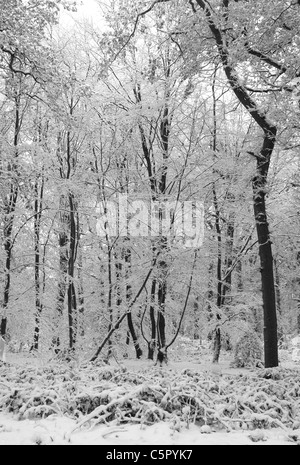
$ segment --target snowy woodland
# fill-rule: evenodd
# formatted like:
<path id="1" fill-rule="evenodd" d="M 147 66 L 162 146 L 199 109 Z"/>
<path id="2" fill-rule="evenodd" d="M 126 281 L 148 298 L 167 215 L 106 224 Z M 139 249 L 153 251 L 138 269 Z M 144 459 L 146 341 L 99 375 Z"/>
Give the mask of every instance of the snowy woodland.
<path id="1" fill-rule="evenodd" d="M 300 0 L 83 0 L 0 0 L 0 431 L 0 444 L 134 444 L 300 444 Z M 193 235 L 186 233 L 189 220 Z M 125 218 L 125 229 L 118 227 Z"/>

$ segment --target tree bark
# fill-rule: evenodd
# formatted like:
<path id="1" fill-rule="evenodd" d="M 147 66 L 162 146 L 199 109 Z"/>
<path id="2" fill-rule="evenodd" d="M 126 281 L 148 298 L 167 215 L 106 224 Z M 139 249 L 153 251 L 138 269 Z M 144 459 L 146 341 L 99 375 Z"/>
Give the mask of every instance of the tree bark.
<path id="1" fill-rule="evenodd" d="M 84 292 L 83 269 L 83 253 L 81 244 L 80 240 L 80 236 L 78 233 L 78 268 L 77 272 L 78 280 L 78 304 L 79 302 L 78 311 L 78 323 L 77 327 L 80 337 L 84 337 L 85 333 L 85 303 Z M 78 218 L 77 221 L 78 223 Z"/>
<path id="2" fill-rule="evenodd" d="M 56 354 L 60 351 L 61 341 L 61 329 L 62 319 L 67 288 L 68 259 L 68 250 L 69 238 L 67 233 L 69 221 L 67 210 L 67 205 L 66 200 L 64 195 L 61 195 L 60 200 L 60 230 L 58 235 L 59 251 L 59 269 L 58 284 L 56 308 L 55 323 L 55 328 L 53 340 L 53 344 L 56 348 L 55 349 Z"/>
<path id="3" fill-rule="evenodd" d="M 166 334 L 165 329 L 166 325 L 165 320 L 165 312 L 167 289 L 167 264 L 164 258 L 159 260 L 157 269 L 158 273 L 157 282 L 157 300 L 158 304 L 157 321 L 157 360 L 160 364 L 167 363 L 166 338 Z M 160 250 L 163 256 L 167 250 L 167 237 L 160 236 L 158 240 L 158 250 Z"/>
<path id="4" fill-rule="evenodd" d="M 282 322 L 282 315 L 281 300 L 280 279 L 278 265 L 277 261 L 274 257 L 274 263 L 275 283 L 276 304 L 276 306 L 279 319 L 278 330 L 278 339 L 282 344 L 284 340 L 284 334 Z"/>
<path id="5" fill-rule="evenodd" d="M 170 90 L 169 85 L 169 80 L 171 72 L 171 63 L 168 56 L 165 63 L 165 77 L 166 81 L 165 94 L 165 102 L 160 123 L 158 141 L 161 147 L 162 157 L 162 164 L 159 177 L 155 176 L 155 170 L 153 165 L 152 154 L 153 141 L 147 139 L 143 126 L 139 123 L 139 129 L 141 137 L 141 142 L 143 154 L 145 161 L 153 201 L 157 200 L 158 196 L 163 196 L 166 194 L 169 151 L 169 142 L 171 126 L 171 119 L 169 104 Z M 157 284 L 154 289 L 157 290 L 158 309 L 156 326 L 157 336 L 157 359 L 160 364 L 167 361 L 166 346 L 165 321 L 165 306 L 167 291 L 167 262 L 163 259 L 159 259 L 157 266 Z M 167 248 L 167 237 L 163 236 L 162 231 L 160 231 L 159 238 L 153 246 L 153 251 L 154 255 L 159 249 L 163 256 Z M 141 86 L 138 84 L 133 90 L 137 103 L 142 103 Z M 148 356 L 153 357 L 154 342 L 153 338 L 148 348 Z M 163 211 L 160 207 L 159 216 L 159 221 L 161 225 Z M 151 325 L 153 325 L 154 315 L 152 311 Z M 152 336 L 154 332 L 152 327 Z"/>
<path id="6" fill-rule="evenodd" d="M 13 239 L 12 237 L 15 211 L 18 198 L 19 190 L 18 182 L 14 182 L 14 178 L 17 174 L 17 170 L 15 160 L 17 160 L 19 153 L 18 147 L 19 145 L 19 139 L 22 121 L 20 114 L 20 97 L 19 95 L 15 97 L 15 113 L 14 136 L 13 140 L 14 152 L 14 161 L 9 164 L 8 171 L 12 173 L 12 178 L 10 182 L 10 192 L 7 199 L 4 204 L 5 205 L 4 212 L 5 210 L 4 223 L 4 241 L 5 263 L 4 291 L 3 295 L 2 314 L 0 330 L 1 332 L 1 336 L 5 339 L 7 328 L 7 312 L 10 294 L 11 276 L 11 265 L 13 245 Z"/>
<path id="7" fill-rule="evenodd" d="M 69 336 L 69 349 L 74 351 L 76 342 L 77 312 L 77 301 L 75 285 L 74 281 L 75 275 L 75 265 L 77 253 L 77 239 L 76 216 L 76 209 L 75 202 L 73 194 L 69 193 L 69 210 L 70 232 L 69 246 L 68 269 L 68 314 Z"/>
<path id="8" fill-rule="evenodd" d="M 130 283 L 129 283 L 131 267 L 131 251 L 129 246 L 124 248 L 125 267 L 126 267 L 125 273 L 126 289 L 126 305 L 129 305 L 132 297 L 132 289 Z M 127 309 L 127 320 L 129 333 L 132 339 L 136 353 L 136 358 L 139 359 L 142 357 L 142 353 L 136 333 L 133 322 L 131 309 Z M 128 336 L 127 337 L 129 340 Z"/>
<path id="9" fill-rule="evenodd" d="M 34 191 L 35 193 L 34 210 L 35 214 L 34 221 L 34 238 L 35 260 L 35 307 L 35 324 L 33 340 L 33 344 L 32 348 L 37 351 L 39 347 L 40 323 L 42 312 L 43 307 L 41 299 L 40 278 L 40 234 L 41 222 L 42 208 L 44 185 L 44 178 L 42 178 L 42 184 L 39 190 L 39 186 L 38 179 L 36 179 Z"/>
<path id="10" fill-rule="evenodd" d="M 214 203 L 216 218 L 215 226 L 217 235 L 217 300 L 216 304 L 218 309 L 221 309 L 222 303 L 222 241 L 220 219 L 220 214 L 215 186 L 213 188 L 213 195 Z M 213 363 L 218 363 L 220 355 L 221 349 L 221 331 L 219 323 L 221 319 L 221 315 L 219 310 L 216 315 L 217 322 L 216 327 L 214 332 L 213 349 Z"/>
<path id="11" fill-rule="evenodd" d="M 155 310 L 155 306 L 156 286 L 157 282 L 155 278 L 152 281 L 150 295 L 150 300 L 149 313 L 150 319 L 151 337 L 150 341 L 148 343 L 148 360 L 153 360 L 154 358 L 154 354 L 157 342 L 156 339 L 157 335 L 156 334 L 156 327 Z"/>
<path id="12" fill-rule="evenodd" d="M 265 366 L 266 368 L 278 366 L 278 349 L 277 326 L 276 300 L 273 267 L 273 259 L 271 241 L 266 209 L 266 200 L 265 202 L 267 183 L 267 176 L 270 157 L 275 144 L 276 131 L 273 127 L 273 131 L 265 133 L 264 145 L 261 152 L 262 160 L 258 158 L 257 165 L 257 174 L 253 179 L 253 195 L 254 211 L 259 247 L 259 252 L 261 269 L 262 292 L 264 312 L 264 348 Z"/>
<path id="13" fill-rule="evenodd" d="M 213 202 L 215 213 L 215 226 L 217 238 L 217 265 L 216 269 L 217 273 L 217 303 L 216 301 L 217 308 L 221 310 L 222 302 L 222 245 L 221 222 L 221 216 L 216 187 L 216 181 L 213 184 Z M 213 132 L 212 149 L 214 158 L 216 157 L 217 145 L 217 107 L 216 88 L 217 66 L 215 67 L 212 86 L 213 108 Z M 216 326 L 214 331 L 213 348 L 213 362 L 218 364 L 221 350 L 221 330 L 220 325 L 221 315 L 220 311 L 217 311 L 216 318 Z"/>
<path id="14" fill-rule="evenodd" d="M 208 25 L 216 44 L 224 71 L 232 90 L 241 104 L 245 107 L 251 117 L 263 131 L 264 137 L 262 148 L 258 154 L 253 154 L 257 160 L 257 172 L 252 181 L 253 193 L 253 204 L 256 227 L 259 245 L 259 253 L 261 265 L 262 296 L 263 300 L 264 316 L 264 342 L 265 364 L 266 368 L 278 366 L 277 316 L 276 311 L 276 306 L 272 250 L 265 202 L 267 183 L 267 178 L 271 157 L 276 143 L 277 129 L 273 124 L 269 122 L 265 113 L 259 109 L 257 104 L 251 97 L 239 80 L 238 75 L 233 66 L 227 41 L 226 32 L 220 29 L 214 19 L 210 4 L 204 0 L 196 0 L 198 4 L 203 11 Z M 224 9 L 225 13 L 228 14 L 228 10 Z"/>
<path id="15" fill-rule="evenodd" d="M 113 326 L 100 345 L 97 351 L 90 361 L 92 362 L 95 361 L 103 349 L 106 344 L 110 339 L 112 335 L 120 326 L 120 325 L 127 315 L 127 312 L 132 309 L 145 287 L 149 279 L 152 274 L 157 262 L 159 255 L 159 251 L 153 260 L 151 267 L 146 276 L 142 284 L 134 298 L 130 303 L 127 308 L 127 311 L 123 313 L 117 321 Z"/>

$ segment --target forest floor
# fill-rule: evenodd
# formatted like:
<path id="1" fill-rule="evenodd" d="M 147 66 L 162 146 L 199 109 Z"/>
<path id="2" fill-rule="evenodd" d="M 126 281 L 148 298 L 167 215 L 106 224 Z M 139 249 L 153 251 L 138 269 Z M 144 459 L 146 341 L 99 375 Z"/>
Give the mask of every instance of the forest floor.
<path id="1" fill-rule="evenodd" d="M 227 445 L 293 445 L 300 444 L 300 364 L 292 361 L 291 350 L 280 351 L 281 367 L 274 369 L 231 368 L 232 352 L 222 352 L 219 365 L 212 365 L 210 349 L 180 338 L 170 353 L 168 366 L 159 367 L 146 360 L 123 359 L 113 358 L 108 366 L 99 360 L 92 364 L 85 361 L 66 363 L 50 360 L 45 356 L 32 356 L 28 354 L 8 354 L 6 365 L 0 365 L 0 445 L 43 444 L 88 445 Z"/>

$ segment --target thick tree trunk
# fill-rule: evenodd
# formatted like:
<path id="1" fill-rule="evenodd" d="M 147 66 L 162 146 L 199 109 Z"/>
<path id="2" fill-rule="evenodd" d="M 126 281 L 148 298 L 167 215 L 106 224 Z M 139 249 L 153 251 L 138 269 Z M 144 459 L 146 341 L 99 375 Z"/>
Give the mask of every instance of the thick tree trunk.
<path id="1" fill-rule="evenodd" d="M 264 332 L 265 364 L 266 368 L 278 366 L 278 351 L 277 328 L 276 300 L 273 267 L 273 260 L 270 234 L 267 216 L 265 199 L 266 193 L 267 177 L 265 163 L 258 159 L 257 174 L 253 180 L 253 193 L 254 211 L 259 247 L 259 252 L 261 268 L 262 291 L 264 314 Z M 268 159 L 274 146 L 276 131 L 273 140 L 268 133 L 265 137 L 264 148 L 261 153 L 267 152 L 267 158 L 265 155 L 264 160 Z"/>
<path id="2" fill-rule="evenodd" d="M 265 201 L 267 182 L 267 178 L 271 157 L 276 141 L 277 129 L 268 119 L 265 111 L 261 110 L 249 94 L 247 90 L 239 79 L 238 74 L 234 66 L 234 61 L 231 56 L 228 41 L 227 30 L 220 29 L 219 25 L 215 20 L 213 12 L 209 3 L 204 0 L 195 0 L 204 13 L 208 26 L 215 41 L 223 68 L 224 72 L 233 91 L 239 101 L 246 109 L 251 117 L 263 131 L 264 135 L 264 140 L 262 148 L 259 153 L 253 154 L 257 160 L 257 173 L 252 182 L 253 188 L 253 197 L 254 211 L 259 247 L 259 252 L 261 268 L 262 291 L 264 314 L 264 341 L 265 363 L 265 367 L 278 367 L 277 323 L 276 306 L 272 251 L 269 228 L 267 220 L 266 205 Z M 225 20 L 228 18 L 228 1 L 223 13 Z"/>

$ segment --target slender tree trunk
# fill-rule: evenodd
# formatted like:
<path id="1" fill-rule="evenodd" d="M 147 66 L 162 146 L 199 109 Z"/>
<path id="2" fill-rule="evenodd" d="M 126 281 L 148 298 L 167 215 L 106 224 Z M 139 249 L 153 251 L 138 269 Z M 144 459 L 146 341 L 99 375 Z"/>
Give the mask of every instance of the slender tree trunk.
<path id="1" fill-rule="evenodd" d="M 113 286 L 112 279 L 112 249 L 110 245 L 109 244 L 108 255 L 108 299 L 107 303 L 108 313 L 109 323 L 108 328 L 108 332 L 109 334 L 112 330 L 113 326 L 113 318 L 112 297 Z M 112 355 L 112 346 L 113 346 L 111 338 L 108 339 L 108 343 L 107 362 Z"/>
<path id="2" fill-rule="evenodd" d="M 216 269 L 217 273 L 217 308 L 221 310 L 222 302 L 222 246 L 221 223 L 221 216 L 216 187 L 216 181 L 213 184 L 213 202 L 215 213 L 215 226 L 217 238 L 217 265 Z M 216 86 L 217 66 L 215 66 L 214 75 L 213 73 L 212 91 L 213 105 L 212 109 L 213 113 L 213 132 L 212 149 L 214 158 L 216 157 L 217 145 L 217 107 Z M 220 311 L 217 311 L 216 318 L 217 321 L 214 333 L 213 346 L 213 362 L 218 364 L 221 350 L 221 329 L 219 323 L 221 319 Z"/>
<path id="3" fill-rule="evenodd" d="M 157 282 L 155 278 L 152 281 L 150 297 L 150 304 L 149 313 L 150 317 L 151 333 L 151 339 L 148 344 L 148 357 L 149 361 L 154 359 L 154 354 L 157 342 L 156 339 L 156 329 L 155 308 L 155 304 L 156 288 Z"/>
<path id="4" fill-rule="evenodd" d="M 230 211 L 227 223 L 226 234 L 226 245 L 225 270 L 225 276 L 223 279 L 222 297 L 222 301 L 221 305 L 226 313 L 226 306 L 230 303 L 232 299 L 227 295 L 231 292 L 232 286 L 232 274 L 233 258 L 234 242 L 235 220 L 235 213 Z M 229 334 L 225 333 L 224 342 L 226 350 L 231 350 L 232 347 Z M 227 196 L 231 201 L 235 201 L 234 195 L 231 194 Z"/>
<path id="5" fill-rule="evenodd" d="M 275 287 L 276 303 L 277 311 L 279 319 L 278 332 L 278 339 L 282 344 L 284 340 L 284 335 L 282 323 L 282 314 L 281 301 L 280 280 L 279 271 L 277 261 L 274 257 L 274 263 L 275 283 Z"/>
<path id="6" fill-rule="evenodd" d="M 200 333 L 199 318 L 199 313 L 200 309 L 199 300 L 200 300 L 199 295 L 197 295 L 194 301 L 193 306 L 193 315 L 194 319 L 193 334 L 193 339 L 196 340 L 200 340 L 200 344 L 202 344 L 202 337 Z"/>
<path id="7" fill-rule="evenodd" d="M 90 360 L 91 362 L 95 361 L 100 354 L 106 344 L 110 339 L 113 333 L 119 328 L 122 322 L 126 317 L 129 309 L 130 311 L 137 301 L 145 287 L 153 271 L 156 266 L 159 254 L 159 252 L 154 258 L 152 262 L 151 267 L 146 276 L 136 295 L 135 296 L 128 306 L 127 311 L 122 314 L 100 345 L 94 356 Z"/>
<path id="8" fill-rule="evenodd" d="M 297 306 L 297 333 L 299 336 L 300 332 L 300 296 L 298 297 Z M 297 263 L 299 267 L 300 265 L 300 251 L 298 251 L 297 256 Z"/>
<path id="9" fill-rule="evenodd" d="M 69 202 L 70 234 L 69 246 L 68 275 L 68 313 L 69 335 L 69 346 L 70 350 L 74 350 L 75 348 L 77 332 L 77 301 L 75 285 L 74 281 L 75 275 L 75 266 L 77 251 L 77 238 L 76 217 L 74 196 L 70 192 L 69 197 Z"/>
<path id="10" fill-rule="evenodd" d="M 165 312 L 167 289 L 167 264 L 164 258 L 163 258 L 158 261 L 157 298 L 158 302 L 157 323 L 157 360 L 160 364 L 167 363 L 166 337 L 165 326 L 166 328 L 165 316 Z M 162 236 L 159 238 L 159 242 L 158 246 L 162 253 L 163 257 L 167 249 L 167 237 Z"/>
<path id="11" fill-rule="evenodd" d="M 166 195 L 169 152 L 169 142 L 171 126 L 171 119 L 169 104 L 170 90 L 169 81 L 171 70 L 171 60 L 166 56 L 165 67 L 165 76 L 166 80 L 165 93 L 165 105 L 163 110 L 159 128 L 159 142 L 162 152 L 162 164 L 159 177 L 155 177 L 155 169 L 152 158 L 152 149 L 153 143 L 150 139 L 147 141 L 145 130 L 140 123 L 139 128 L 141 138 L 141 143 L 149 180 L 152 196 L 152 200 L 156 200 L 158 194 L 162 195 Z M 156 285 L 158 304 L 157 325 L 157 361 L 161 364 L 167 361 L 166 345 L 165 322 L 165 309 L 167 289 L 167 264 L 164 259 L 160 259 L 157 266 L 157 285 Z M 164 254 L 167 248 L 167 238 L 160 233 L 159 243 L 153 246 L 154 255 L 156 250 L 160 250 Z M 137 85 L 134 91 L 137 103 L 142 103 L 141 85 Z M 162 219 L 162 212 L 160 208 L 159 219 L 161 225 Z M 150 347 L 150 356 L 153 355 Z"/>
<path id="12" fill-rule="evenodd" d="M 6 230 L 4 234 L 4 248 L 6 257 L 5 262 L 5 272 L 4 287 L 3 306 L 3 310 L 1 322 L 1 336 L 5 339 L 6 334 L 7 330 L 7 311 L 9 300 L 10 291 L 11 277 L 11 269 L 12 249 L 13 245 L 12 244 L 12 240 L 11 236 L 12 232 L 12 227 L 6 225 Z"/>
<path id="13" fill-rule="evenodd" d="M 12 236 L 15 211 L 19 192 L 18 182 L 14 182 L 14 178 L 17 174 L 17 170 L 15 162 L 18 158 L 19 152 L 18 147 L 21 127 L 20 104 L 20 97 L 19 95 L 15 97 L 15 113 L 14 136 L 13 142 L 14 150 L 14 160 L 11 164 L 9 161 L 8 171 L 12 173 L 12 178 L 10 182 L 10 192 L 7 199 L 4 204 L 5 205 L 4 212 L 5 210 L 4 225 L 4 241 L 5 263 L 4 291 L 3 295 L 2 314 L 0 329 L 1 336 L 5 339 L 7 328 L 7 313 L 9 301 L 11 280 L 11 265 L 13 245 L 13 240 Z"/>
<path id="14" fill-rule="evenodd" d="M 126 269 L 125 273 L 126 289 L 126 304 L 129 305 L 132 298 L 132 289 L 130 283 L 129 283 L 131 267 L 131 251 L 129 247 L 125 247 L 124 251 L 125 265 Z M 127 341 L 129 344 L 129 334 L 130 334 L 135 348 L 137 360 L 142 357 L 142 351 L 140 347 L 133 323 L 131 309 L 128 309 L 127 314 L 127 320 L 129 333 L 127 335 Z"/>
<path id="15" fill-rule="evenodd" d="M 42 178 L 42 184 L 40 190 L 39 187 L 38 179 L 36 179 L 35 186 L 35 198 L 34 207 L 35 211 L 34 224 L 34 238 L 35 260 L 35 324 L 33 340 L 33 344 L 32 348 L 37 351 L 39 347 L 40 325 L 43 305 L 41 300 L 40 277 L 40 235 L 41 222 L 42 208 L 44 185 L 44 178 Z"/>
<path id="16" fill-rule="evenodd" d="M 57 301 L 56 305 L 55 326 L 55 330 L 53 340 L 53 344 L 56 348 L 55 349 L 56 354 L 60 351 L 61 341 L 61 330 L 62 320 L 64 309 L 65 300 L 67 289 L 68 260 L 68 252 L 69 238 L 67 232 L 69 228 L 69 219 L 67 211 L 67 205 L 66 200 L 64 194 L 60 198 L 60 230 L 58 235 L 59 247 L 59 265 L 58 288 Z"/>
<path id="17" fill-rule="evenodd" d="M 78 304 L 79 302 L 78 311 L 78 333 L 80 337 L 84 337 L 85 333 L 85 324 L 84 320 L 85 316 L 85 301 L 84 296 L 83 273 L 83 254 L 82 247 L 80 241 L 80 237 L 78 234 L 78 291 Z"/>
<path id="18" fill-rule="evenodd" d="M 235 220 L 235 213 L 230 213 L 227 223 L 226 236 L 226 245 L 225 270 L 225 278 L 223 279 L 222 302 L 223 307 L 228 300 L 228 294 L 230 293 L 232 285 L 232 274 L 233 256 L 234 242 Z"/>
<path id="19" fill-rule="evenodd" d="M 208 273 L 208 277 L 207 288 L 208 288 L 207 295 L 207 306 L 208 320 L 210 321 L 212 318 L 212 313 L 211 302 L 213 301 L 214 297 L 213 285 L 214 277 L 214 264 L 212 260 L 211 259 L 209 266 Z"/>
<path id="20" fill-rule="evenodd" d="M 216 226 L 217 240 L 217 300 L 216 304 L 218 309 L 221 309 L 222 303 L 222 248 L 222 241 L 220 219 L 220 213 L 218 205 L 218 201 L 215 187 L 214 185 L 213 192 L 214 204 L 216 217 L 215 228 Z M 214 332 L 213 347 L 213 363 L 218 363 L 220 355 L 221 349 L 221 331 L 219 323 L 221 319 L 221 315 L 219 310 L 216 315 L 217 322 L 216 327 Z"/>
<path id="21" fill-rule="evenodd" d="M 242 261 L 240 258 L 237 263 L 236 269 L 237 277 L 237 288 L 239 292 L 243 292 L 244 288 L 243 281 L 243 270 Z"/>

